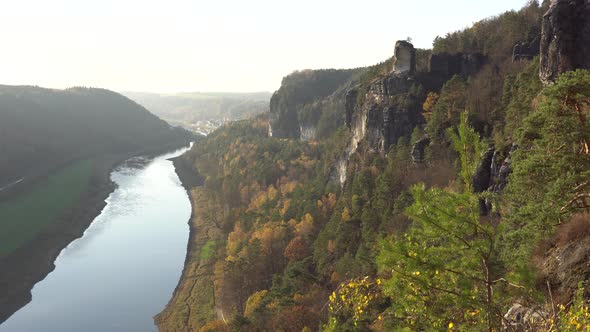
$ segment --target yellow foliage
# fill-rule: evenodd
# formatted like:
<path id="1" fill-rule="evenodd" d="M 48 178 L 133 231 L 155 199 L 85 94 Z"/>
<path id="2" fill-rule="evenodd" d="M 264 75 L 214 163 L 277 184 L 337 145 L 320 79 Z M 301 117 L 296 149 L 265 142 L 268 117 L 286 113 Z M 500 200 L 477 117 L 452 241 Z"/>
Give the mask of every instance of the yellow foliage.
<path id="1" fill-rule="evenodd" d="M 290 207 L 291 199 L 287 199 L 282 203 L 283 205 L 279 212 L 281 216 L 284 216 L 286 212 L 289 208 Z"/>
<path id="2" fill-rule="evenodd" d="M 329 296 L 328 307 L 332 314 L 338 314 L 347 316 L 351 316 L 355 323 L 355 325 L 363 319 L 369 312 L 374 301 L 380 297 L 381 291 L 380 286 L 369 277 L 365 277 L 363 278 L 354 279 L 341 284 L 336 291 Z"/>
<path id="3" fill-rule="evenodd" d="M 351 218 L 351 214 L 350 210 L 346 207 L 345 207 L 341 215 L 341 220 L 344 221 L 349 221 Z"/>
<path id="4" fill-rule="evenodd" d="M 427 121 L 428 121 L 432 114 L 433 109 L 436 104 L 438 100 L 439 96 L 437 93 L 431 92 L 427 95 L 427 97 L 423 105 L 424 114 L 423 112 L 423 114 Z"/>
<path id="5" fill-rule="evenodd" d="M 262 302 L 268 293 L 268 290 L 264 290 L 256 292 L 250 296 L 246 302 L 245 308 L 244 311 L 244 316 L 250 318 L 256 310 L 260 308 Z"/>
<path id="6" fill-rule="evenodd" d="M 329 240 L 327 246 L 327 248 L 326 248 L 329 253 L 333 253 L 336 247 L 336 244 L 334 240 Z"/>
<path id="7" fill-rule="evenodd" d="M 295 181 L 291 181 L 281 185 L 280 190 L 283 195 L 293 192 L 298 185 L 299 184 Z"/>
<path id="8" fill-rule="evenodd" d="M 231 331 L 231 328 L 224 322 L 220 320 L 215 320 L 209 322 L 198 330 L 198 332 L 227 332 Z"/>
<path id="9" fill-rule="evenodd" d="M 312 233 L 314 225 L 314 221 L 312 216 L 308 213 L 306 214 L 305 214 L 300 223 L 298 223 L 295 227 L 295 231 L 296 235 L 306 237 L 310 235 Z"/>
<path id="10" fill-rule="evenodd" d="M 232 232 L 228 236 L 226 247 L 227 255 L 230 256 L 238 254 L 238 249 L 240 245 L 246 238 L 247 234 L 241 229 L 240 223 L 236 223 Z"/>

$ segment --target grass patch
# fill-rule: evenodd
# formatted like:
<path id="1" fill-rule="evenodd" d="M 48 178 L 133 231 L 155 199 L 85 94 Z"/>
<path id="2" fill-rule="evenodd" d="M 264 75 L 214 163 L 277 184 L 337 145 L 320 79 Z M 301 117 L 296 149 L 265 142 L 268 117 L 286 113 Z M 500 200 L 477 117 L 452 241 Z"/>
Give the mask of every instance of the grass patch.
<path id="1" fill-rule="evenodd" d="M 201 251 L 199 255 L 201 261 L 205 261 L 210 259 L 211 258 L 212 258 L 215 253 L 216 241 L 213 239 L 209 239 L 201 249 Z"/>
<path id="2" fill-rule="evenodd" d="M 52 174 L 42 181 L 35 184 L 28 190 L 18 194 L 14 197 L 0 203 L 0 257 L 11 252 L 32 240 L 44 229 L 53 222 L 67 209 L 72 207 L 83 192 L 87 190 L 93 171 L 93 162 L 89 160 L 83 160 L 72 164 Z"/>

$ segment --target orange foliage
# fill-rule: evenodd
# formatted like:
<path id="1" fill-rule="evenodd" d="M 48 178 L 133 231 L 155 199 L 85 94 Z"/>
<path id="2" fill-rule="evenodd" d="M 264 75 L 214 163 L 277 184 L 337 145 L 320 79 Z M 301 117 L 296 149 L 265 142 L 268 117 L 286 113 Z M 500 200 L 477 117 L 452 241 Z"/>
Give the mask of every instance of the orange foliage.
<path id="1" fill-rule="evenodd" d="M 277 314 L 273 322 L 273 331 L 296 332 L 300 332 L 305 328 L 313 330 L 317 330 L 319 323 L 319 315 L 316 313 L 302 306 L 297 305 L 290 308 L 284 308 Z"/>
<path id="2" fill-rule="evenodd" d="M 226 246 L 227 256 L 227 260 L 233 260 L 238 254 L 242 244 L 246 239 L 247 235 L 242 229 L 239 223 L 236 223 L 233 231 L 229 234 Z"/>
<path id="3" fill-rule="evenodd" d="M 284 252 L 284 256 L 291 261 L 297 261 L 309 256 L 311 253 L 308 243 L 303 238 L 298 236 L 292 239 L 286 247 Z"/>

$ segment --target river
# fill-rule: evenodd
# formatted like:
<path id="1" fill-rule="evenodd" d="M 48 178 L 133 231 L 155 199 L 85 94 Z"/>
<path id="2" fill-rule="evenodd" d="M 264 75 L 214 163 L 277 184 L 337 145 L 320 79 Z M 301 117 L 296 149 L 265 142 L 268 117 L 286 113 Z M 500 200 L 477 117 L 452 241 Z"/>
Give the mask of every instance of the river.
<path id="1" fill-rule="evenodd" d="M 152 317 L 163 309 L 171 296 L 182 272 L 189 232 L 188 222 L 191 212 L 189 199 L 168 159 L 184 152 L 186 148 L 151 159 L 135 158 L 130 160 L 112 172 L 110 177 L 119 187 L 108 197 L 106 206 L 80 239 L 74 241 L 62 251 L 55 263 L 56 267 L 44 280 L 36 284 L 32 291 L 32 301 L 18 311 L 0 326 L 0 332 L 55 332 L 78 331 L 93 332 L 116 331 L 135 332 L 156 331 Z"/>

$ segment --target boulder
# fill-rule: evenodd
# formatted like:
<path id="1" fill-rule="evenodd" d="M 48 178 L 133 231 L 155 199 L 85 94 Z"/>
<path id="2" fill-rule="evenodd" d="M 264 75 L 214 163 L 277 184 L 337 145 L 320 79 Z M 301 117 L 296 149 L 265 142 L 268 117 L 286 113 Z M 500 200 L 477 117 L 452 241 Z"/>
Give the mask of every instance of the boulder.
<path id="1" fill-rule="evenodd" d="M 590 0 L 552 0 L 549 10 L 543 17 L 540 47 L 541 65 L 539 76 L 542 82 L 546 84 L 554 82 L 559 76 L 562 73 L 580 68 L 585 69 L 590 69 Z"/>

